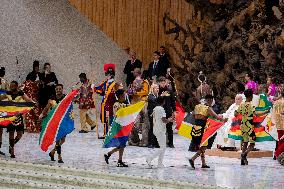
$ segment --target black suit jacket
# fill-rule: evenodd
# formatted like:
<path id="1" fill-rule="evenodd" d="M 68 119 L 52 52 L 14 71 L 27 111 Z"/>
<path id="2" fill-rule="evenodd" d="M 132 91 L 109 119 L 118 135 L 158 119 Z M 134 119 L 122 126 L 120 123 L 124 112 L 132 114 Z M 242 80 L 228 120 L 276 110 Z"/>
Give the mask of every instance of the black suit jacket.
<path id="1" fill-rule="evenodd" d="M 151 62 L 149 65 L 148 72 L 150 80 L 154 76 L 158 77 L 157 78 L 161 76 L 166 76 L 165 68 L 164 67 L 163 62 L 159 61 L 157 64 L 155 69 L 153 68 L 154 62 Z"/>
<path id="2" fill-rule="evenodd" d="M 130 83 L 131 85 L 132 83 L 133 82 L 135 78 L 132 72 L 132 70 L 133 72 L 135 68 L 140 68 L 141 70 L 142 66 L 142 62 L 139 60 L 137 58 L 133 64 L 131 64 L 131 60 L 128 60 L 125 65 L 124 70 L 124 74 L 128 75 L 127 76 L 126 79 L 126 83 L 128 87 Z"/>

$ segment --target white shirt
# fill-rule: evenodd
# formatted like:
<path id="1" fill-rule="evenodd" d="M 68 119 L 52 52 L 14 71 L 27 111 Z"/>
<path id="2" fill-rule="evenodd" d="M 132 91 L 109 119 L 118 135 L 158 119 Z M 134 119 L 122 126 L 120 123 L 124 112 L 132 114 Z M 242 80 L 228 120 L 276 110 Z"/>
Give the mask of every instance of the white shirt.
<path id="1" fill-rule="evenodd" d="M 156 106 L 153 110 L 153 132 L 156 136 L 159 135 L 165 135 L 166 133 L 166 122 L 165 124 L 162 120 L 163 117 L 166 117 L 166 113 L 163 107 L 159 106 Z"/>

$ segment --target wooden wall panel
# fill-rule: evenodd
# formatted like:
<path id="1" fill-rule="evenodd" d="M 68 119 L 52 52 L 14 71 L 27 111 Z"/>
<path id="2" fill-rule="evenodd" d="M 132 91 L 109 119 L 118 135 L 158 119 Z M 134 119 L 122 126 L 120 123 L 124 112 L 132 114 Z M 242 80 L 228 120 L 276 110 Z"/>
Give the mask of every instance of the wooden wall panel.
<path id="1" fill-rule="evenodd" d="M 183 0 L 69 0 L 70 4 L 80 11 L 84 15 L 89 19 L 122 48 L 130 47 L 132 49 L 137 52 L 138 58 L 142 60 L 146 69 L 152 59 L 152 52 L 159 49 L 160 46 L 172 42 L 173 38 L 164 34 L 163 21 L 164 12 L 169 12 L 171 17 L 184 24 L 188 18 L 191 19 L 194 11 L 192 6 L 191 6 Z M 170 52 L 174 62 L 179 62 L 178 57 Z M 182 47 L 178 47 L 179 50 Z"/>

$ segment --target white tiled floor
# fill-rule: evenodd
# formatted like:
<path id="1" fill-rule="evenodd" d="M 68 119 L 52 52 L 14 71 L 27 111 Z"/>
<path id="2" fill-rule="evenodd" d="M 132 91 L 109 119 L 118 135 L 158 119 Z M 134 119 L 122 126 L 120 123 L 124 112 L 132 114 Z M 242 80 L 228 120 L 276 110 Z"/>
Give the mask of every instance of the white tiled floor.
<path id="1" fill-rule="evenodd" d="M 117 155 L 111 157 L 110 165 L 106 165 L 102 155 L 110 149 L 102 149 L 102 144 L 103 140 L 98 140 L 95 132 L 91 132 L 87 134 L 79 134 L 77 130 L 68 136 L 66 142 L 63 146 L 63 158 L 65 162 L 64 166 L 103 171 L 108 172 L 162 179 L 167 179 L 197 183 L 202 183 L 208 185 L 232 188 L 284 188 L 284 167 L 279 164 L 270 158 L 249 159 L 249 165 L 244 167 L 240 166 L 240 160 L 236 159 L 227 158 L 211 157 L 207 156 L 207 161 L 211 168 L 206 170 L 200 169 L 200 159 L 196 163 L 198 168 L 192 171 L 188 164 L 188 158 L 194 154 L 187 151 L 189 143 L 189 141 L 177 135 L 174 136 L 176 149 L 172 149 L 168 148 L 166 152 L 164 163 L 166 167 L 162 169 L 153 168 L 149 169 L 145 162 L 145 157 L 151 153 L 155 149 L 127 146 L 125 151 L 124 160 L 129 164 L 129 168 L 117 168 L 116 163 Z M 57 164 L 49 161 L 48 153 L 42 152 L 38 145 L 38 134 L 33 134 L 25 133 L 21 141 L 16 146 L 16 161 L 31 162 L 41 164 L 48 164 L 57 166 Z M 263 149 L 274 149 L 275 142 L 268 142 L 266 143 L 258 143 L 257 147 Z M 7 144 L 8 136 L 6 133 L 3 137 L 4 147 L 3 145 L 2 150 L 7 153 L 8 148 Z M 0 158 L 10 159 L 8 156 L 5 157 L 1 156 Z"/>

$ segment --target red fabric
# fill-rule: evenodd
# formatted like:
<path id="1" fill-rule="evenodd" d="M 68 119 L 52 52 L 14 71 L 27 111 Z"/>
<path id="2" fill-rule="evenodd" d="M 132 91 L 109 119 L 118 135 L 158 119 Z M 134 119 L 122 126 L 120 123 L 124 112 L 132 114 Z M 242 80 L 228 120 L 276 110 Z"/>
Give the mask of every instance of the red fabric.
<path id="1" fill-rule="evenodd" d="M 201 146 L 212 136 L 223 126 L 224 122 L 216 121 L 212 119 L 208 118 L 207 121 L 207 127 L 204 132 L 201 142 Z"/>
<path id="2" fill-rule="evenodd" d="M 126 126 L 123 126 L 119 132 L 114 136 L 114 138 L 118 138 L 122 137 L 129 136 L 131 132 L 134 125 L 134 123 L 132 123 Z"/>
<path id="3" fill-rule="evenodd" d="M 24 116 L 25 120 L 25 124 L 26 126 L 27 132 L 32 133 L 39 133 L 41 129 L 40 123 L 38 121 L 40 115 L 42 111 L 42 110 L 37 104 L 31 111 Z M 22 91 L 30 98 L 34 101 L 38 103 L 39 101 L 39 82 L 35 81 L 25 81 L 22 85 Z"/>
<path id="4" fill-rule="evenodd" d="M 276 142 L 278 142 L 278 146 L 275 152 L 276 159 L 283 151 L 284 153 L 284 139 L 280 140 L 280 139 L 284 134 L 284 130 L 279 130 L 277 131 L 278 133 L 278 137 L 279 141 Z"/>
<path id="5" fill-rule="evenodd" d="M 176 110 L 175 115 L 176 123 L 176 127 L 177 131 L 179 129 L 181 125 L 183 120 L 184 120 L 185 115 L 185 111 L 181 104 L 180 105 L 179 101 L 176 101 Z"/>
<path id="6" fill-rule="evenodd" d="M 104 71 L 106 72 L 109 70 L 107 69 L 111 69 L 109 68 L 113 69 L 114 72 L 115 70 L 115 64 L 111 63 L 107 63 L 109 64 L 105 64 L 104 67 Z"/>

